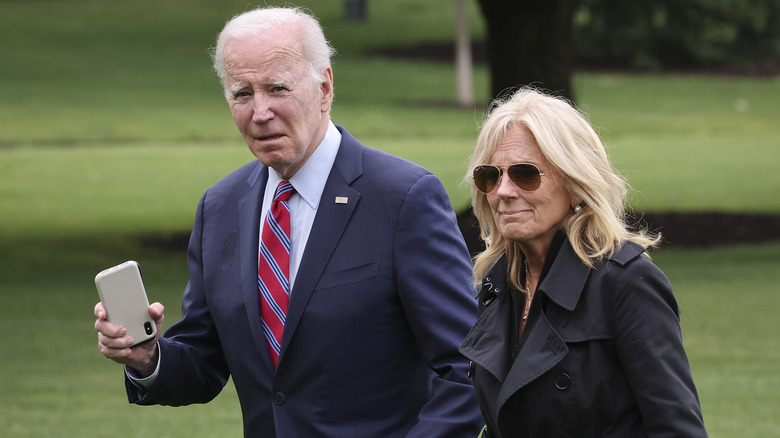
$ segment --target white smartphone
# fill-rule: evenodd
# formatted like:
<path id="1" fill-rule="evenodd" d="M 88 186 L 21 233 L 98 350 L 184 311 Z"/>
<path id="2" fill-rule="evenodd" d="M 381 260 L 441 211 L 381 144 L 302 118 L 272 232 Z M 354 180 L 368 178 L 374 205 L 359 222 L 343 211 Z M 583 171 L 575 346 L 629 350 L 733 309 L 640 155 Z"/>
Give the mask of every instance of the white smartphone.
<path id="1" fill-rule="evenodd" d="M 133 338 L 135 346 L 155 338 L 157 330 L 156 325 L 149 313 L 149 304 L 139 264 L 134 261 L 128 261 L 102 271 L 96 275 L 95 281 L 99 296 L 107 312 L 106 319 L 111 322 L 125 326 L 127 330 L 127 334 Z"/>

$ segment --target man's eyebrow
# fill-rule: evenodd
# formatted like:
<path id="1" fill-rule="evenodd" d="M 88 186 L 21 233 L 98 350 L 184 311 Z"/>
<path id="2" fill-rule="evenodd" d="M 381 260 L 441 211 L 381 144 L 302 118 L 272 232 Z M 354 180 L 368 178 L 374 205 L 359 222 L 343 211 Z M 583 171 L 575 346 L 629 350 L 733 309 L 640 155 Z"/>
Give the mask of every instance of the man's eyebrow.
<path id="1" fill-rule="evenodd" d="M 235 94 L 243 89 L 247 88 L 246 87 L 245 85 L 234 85 L 230 87 L 229 90 L 231 94 Z"/>
<path id="2" fill-rule="evenodd" d="M 263 86 L 267 87 L 282 86 L 286 86 L 290 82 L 285 79 L 277 79 L 268 82 Z M 237 84 L 230 87 L 229 86 L 229 90 L 231 94 L 235 94 L 245 89 L 252 88 L 251 86 L 244 84 Z"/>
<path id="3" fill-rule="evenodd" d="M 290 88 L 292 81 L 291 81 L 287 79 L 278 79 L 269 82 L 268 85 L 270 87 L 282 86 L 286 88 Z"/>

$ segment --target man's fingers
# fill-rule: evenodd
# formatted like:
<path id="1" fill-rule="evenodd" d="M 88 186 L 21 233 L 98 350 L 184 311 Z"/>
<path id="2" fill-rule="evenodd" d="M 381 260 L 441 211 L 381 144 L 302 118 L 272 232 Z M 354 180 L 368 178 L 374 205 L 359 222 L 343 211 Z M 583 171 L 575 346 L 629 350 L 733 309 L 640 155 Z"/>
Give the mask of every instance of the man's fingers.
<path id="1" fill-rule="evenodd" d="M 95 323 L 95 330 L 100 333 L 108 337 L 115 338 L 120 338 L 126 335 L 126 328 L 121 325 L 111 323 L 104 319 L 98 319 Z"/>
<path id="2" fill-rule="evenodd" d="M 150 305 L 149 310 L 150 316 L 155 319 L 158 319 L 162 317 L 164 313 L 164 307 L 161 303 L 157 302 L 155 302 Z"/>
<path id="3" fill-rule="evenodd" d="M 94 315 L 99 319 L 105 319 L 106 313 L 105 309 L 102 303 L 103 302 L 99 302 L 95 305 L 94 310 Z"/>
<path id="4" fill-rule="evenodd" d="M 107 336 L 100 332 L 98 332 L 98 340 L 100 345 L 106 347 L 110 349 L 123 349 L 131 347 L 133 344 L 133 339 L 130 337 L 113 337 Z"/>

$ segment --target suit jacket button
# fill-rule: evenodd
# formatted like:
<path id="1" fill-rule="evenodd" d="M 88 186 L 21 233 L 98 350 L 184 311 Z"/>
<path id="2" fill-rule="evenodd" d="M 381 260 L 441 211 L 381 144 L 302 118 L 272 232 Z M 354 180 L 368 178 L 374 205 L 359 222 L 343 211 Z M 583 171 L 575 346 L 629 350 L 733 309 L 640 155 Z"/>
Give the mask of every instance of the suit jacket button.
<path id="1" fill-rule="evenodd" d="M 286 402 L 286 398 L 285 394 L 281 392 L 277 392 L 273 397 L 273 402 L 278 405 L 282 405 Z"/>
<path id="2" fill-rule="evenodd" d="M 557 389 L 561 390 L 565 390 L 569 388 L 571 381 L 570 383 L 570 378 L 566 373 L 562 373 L 557 375 L 554 379 L 554 383 Z"/>

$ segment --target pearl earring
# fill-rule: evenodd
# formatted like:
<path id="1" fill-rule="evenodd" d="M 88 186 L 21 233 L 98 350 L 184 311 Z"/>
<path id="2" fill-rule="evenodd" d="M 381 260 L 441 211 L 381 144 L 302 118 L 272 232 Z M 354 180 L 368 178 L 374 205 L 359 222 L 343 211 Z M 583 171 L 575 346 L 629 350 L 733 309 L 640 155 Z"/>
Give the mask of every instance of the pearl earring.
<path id="1" fill-rule="evenodd" d="M 573 210 L 575 214 L 580 212 L 582 210 L 582 206 L 578 205 L 577 205 L 573 207 Z"/>

